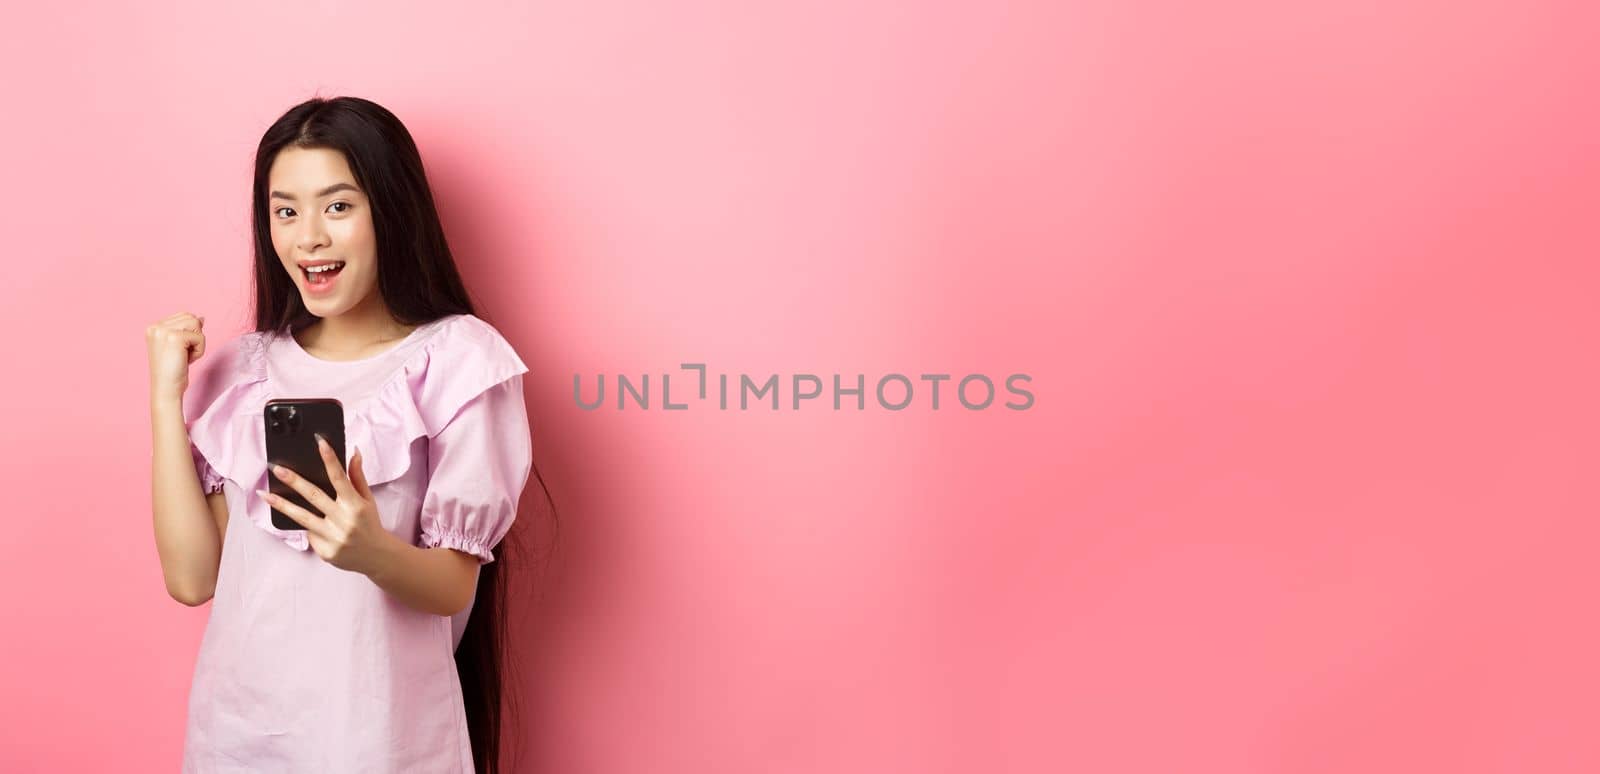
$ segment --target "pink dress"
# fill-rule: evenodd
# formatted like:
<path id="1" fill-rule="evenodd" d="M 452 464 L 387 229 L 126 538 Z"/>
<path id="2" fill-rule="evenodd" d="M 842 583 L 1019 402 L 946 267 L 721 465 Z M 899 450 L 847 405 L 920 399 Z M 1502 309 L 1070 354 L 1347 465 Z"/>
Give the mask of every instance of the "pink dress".
<path id="1" fill-rule="evenodd" d="M 450 618 L 409 608 L 362 574 L 336 568 L 311 551 L 304 531 L 280 531 L 271 524 L 270 506 L 254 492 L 268 487 L 263 405 L 275 397 L 334 397 L 344 403 L 347 460 L 357 447 L 385 528 L 412 545 L 455 549 L 476 555 L 483 564 L 510 527 L 531 467 L 531 440 L 521 388 L 526 366 L 494 327 L 472 315 L 452 315 L 420 326 L 399 344 L 376 356 L 358 361 L 327 361 L 308 354 L 288 333 L 248 332 L 209 350 L 196 366 L 183 402 L 194 458 L 205 492 L 224 492 L 230 514 L 210 616 L 202 638 L 190 692 L 182 770 L 188 774 L 227 772 L 426 772 L 471 774 L 473 765 L 460 684 L 453 658 L 471 608 Z"/>

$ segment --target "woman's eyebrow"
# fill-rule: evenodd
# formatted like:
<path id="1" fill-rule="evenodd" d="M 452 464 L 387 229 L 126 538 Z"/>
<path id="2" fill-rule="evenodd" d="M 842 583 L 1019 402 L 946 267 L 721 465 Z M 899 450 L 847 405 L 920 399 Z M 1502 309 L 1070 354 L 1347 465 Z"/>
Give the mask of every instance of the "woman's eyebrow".
<path id="1" fill-rule="evenodd" d="M 337 183 L 318 192 L 313 198 L 322 198 L 339 191 L 344 190 L 351 190 L 359 193 L 359 189 L 354 185 L 347 183 Z M 287 193 L 279 191 L 271 191 L 269 198 L 279 198 L 291 201 L 296 201 L 295 197 Z"/>

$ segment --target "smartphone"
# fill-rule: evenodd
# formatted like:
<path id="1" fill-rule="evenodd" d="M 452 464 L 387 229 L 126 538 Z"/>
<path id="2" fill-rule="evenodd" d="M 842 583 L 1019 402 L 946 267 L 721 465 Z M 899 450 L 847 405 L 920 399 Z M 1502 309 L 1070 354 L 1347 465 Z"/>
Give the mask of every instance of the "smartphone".
<path id="1" fill-rule="evenodd" d="M 271 399 L 264 406 L 264 420 L 266 427 L 266 447 L 268 463 L 285 466 L 325 492 L 331 498 L 336 496 L 315 436 L 319 433 L 326 438 L 337 456 L 341 469 L 345 466 L 345 428 L 342 404 L 335 398 L 311 398 L 307 399 Z M 320 510 L 311 504 L 298 492 L 272 474 L 268 468 L 269 491 L 284 498 L 314 514 L 320 514 Z M 273 506 L 271 513 L 272 526 L 282 530 L 305 530 L 302 526 Z"/>

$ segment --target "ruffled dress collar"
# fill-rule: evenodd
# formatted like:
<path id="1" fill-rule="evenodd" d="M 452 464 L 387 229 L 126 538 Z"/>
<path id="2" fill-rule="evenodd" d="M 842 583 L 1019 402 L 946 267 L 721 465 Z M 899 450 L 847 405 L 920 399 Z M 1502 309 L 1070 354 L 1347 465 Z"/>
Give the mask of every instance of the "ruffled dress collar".
<path id="1" fill-rule="evenodd" d="M 454 315 L 426 323 L 433 330 L 416 332 L 425 338 L 369 397 L 345 408 L 345 434 L 348 447 L 362 450 L 364 472 L 371 487 L 403 477 L 411 465 L 410 447 L 417 438 L 435 436 L 464 404 L 483 391 L 528 369 L 512 348 L 491 325 L 472 315 Z M 242 334 L 232 342 L 231 363 L 220 364 L 236 377 L 211 396 L 199 396 L 206 408 L 189 424 L 190 440 L 218 473 L 240 486 L 249 522 L 299 551 L 309 550 L 308 534 L 302 530 L 282 530 L 272 525 L 271 507 L 256 491 L 269 488 L 263 412 L 266 401 L 275 397 L 304 397 L 274 395 L 267 359 L 268 345 L 282 332 L 254 331 Z"/>

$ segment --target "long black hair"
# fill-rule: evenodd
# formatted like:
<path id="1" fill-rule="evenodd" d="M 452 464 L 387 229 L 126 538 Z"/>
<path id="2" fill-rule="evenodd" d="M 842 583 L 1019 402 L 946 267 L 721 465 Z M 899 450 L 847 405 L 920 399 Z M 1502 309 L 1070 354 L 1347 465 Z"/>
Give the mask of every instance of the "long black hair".
<path id="1" fill-rule="evenodd" d="M 257 332 L 296 330 L 315 321 L 277 255 L 271 240 L 268 173 L 278 153 L 286 148 L 320 148 L 341 152 L 370 204 L 377 246 L 377 289 L 393 317 L 403 325 L 420 325 L 452 314 L 477 314 L 453 260 L 415 142 L 400 120 L 384 107 L 363 98 L 312 98 L 289 109 L 265 131 L 255 155 L 251 218 L 254 242 L 255 313 Z M 492 550 L 496 560 L 482 565 L 471 614 L 454 657 L 461 684 L 476 772 L 492 774 L 500 771 L 502 698 L 515 710 L 515 694 L 502 694 L 507 664 L 505 659 L 507 556 L 507 540 Z M 535 463 L 531 470 L 549 502 L 549 493 Z"/>

